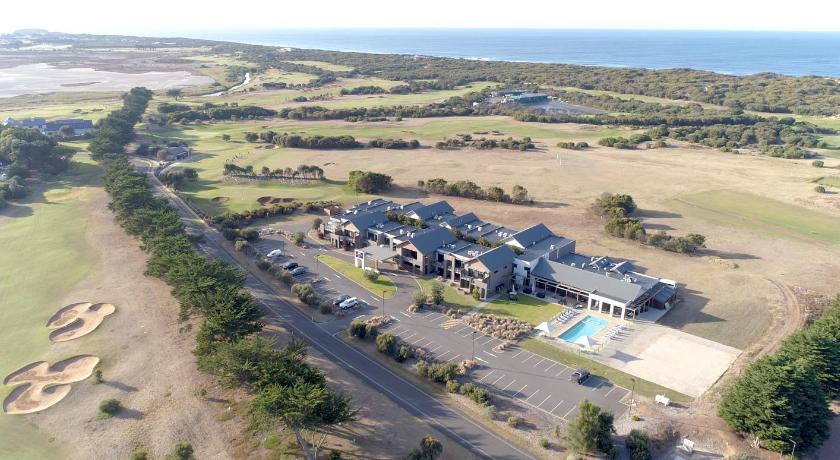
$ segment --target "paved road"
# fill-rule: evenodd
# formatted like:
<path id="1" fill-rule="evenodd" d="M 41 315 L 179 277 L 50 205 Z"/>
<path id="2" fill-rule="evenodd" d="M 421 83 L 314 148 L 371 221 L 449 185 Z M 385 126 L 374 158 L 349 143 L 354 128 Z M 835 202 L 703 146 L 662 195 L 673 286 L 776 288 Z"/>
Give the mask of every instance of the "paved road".
<path id="1" fill-rule="evenodd" d="M 314 347 L 337 364 L 356 375 L 364 382 L 386 395 L 410 413 L 427 421 L 477 455 L 485 458 L 506 459 L 534 458 L 531 455 L 469 419 L 359 351 L 338 339 L 323 325 L 312 322 L 309 317 L 277 295 L 272 289 L 237 263 L 221 246 L 222 237 L 218 232 L 204 225 L 182 200 L 168 191 L 153 175 L 148 174 L 156 193 L 169 199 L 181 215 L 187 225 L 200 225 L 205 233 L 206 241 L 200 247 L 201 251 L 211 257 L 222 259 L 246 272 L 245 287 L 250 290 L 261 303 L 290 330 L 298 334 Z M 139 169 L 149 172 L 149 166 L 138 163 Z"/>
<path id="2" fill-rule="evenodd" d="M 568 381 L 569 377 L 574 370 L 562 364 L 524 350 L 515 348 L 500 352 L 492 350 L 502 341 L 476 331 L 462 322 L 431 311 L 411 312 L 407 309 L 418 286 L 413 277 L 403 273 L 389 274 L 397 286 L 396 296 L 384 302 L 384 312 L 395 320 L 382 329 L 413 345 L 425 348 L 439 361 L 456 362 L 473 357 L 481 364 L 472 374 L 478 383 L 517 400 L 521 403 L 552 417 L 562 424 L 576 416 L 578 401 L 587 399 L 619 417 L 625 414 L 627 407 L 623 402 L 629 391 L 607 380 L 594 377 L 581 385 Z M 369 305 L 352 315 L 324 324 L 324 328 L 334 333 L 344 330 L 354 317 L 382 314 L 382 302 L 380 298 L 326 266 L 316 263 L 315 256 L 326 253 L 352 262 L 352 253 L 336 250 L 309 240 L 306 249 L 284 244 L 285 240 L 277 236 L 270 236 L 256 243 L 256 248 L 262 253 L 267 253 L 273 249 L 282 248 L 285 254 L 283 260 L 294 260 L 310 269 L 308 280 L 319 278 L 324 280 L 315 285 L 320 294 L 332 297 L 342 294 L 356 296 Z M 291 231 L 306 230 L 307 222 L 287 227 Z"/>

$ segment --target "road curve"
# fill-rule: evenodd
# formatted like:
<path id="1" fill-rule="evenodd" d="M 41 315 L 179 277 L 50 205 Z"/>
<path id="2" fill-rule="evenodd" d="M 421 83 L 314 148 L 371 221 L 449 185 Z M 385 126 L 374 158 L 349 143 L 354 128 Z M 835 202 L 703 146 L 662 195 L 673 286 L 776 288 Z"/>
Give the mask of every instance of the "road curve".
<path id="1" fill-rule="evenodd" d="M 534 459 L 532 455 L 514 445 L 450 407 L 356 349 L 343 342 L 274 292 L 272 288 L 251 273 L 248 268 L 242 266 L 226 252 L 221 243 L 223 239 L 219 232 L 205 224 L 182 199 L 167 189 L 152 173 L 151 164 L 141 165 L 135 162 L 147 175 L 156 192 L 169 200 L 182 217 L 201 226 L 205 233 L 205 250 L 208 256 L 222 259 L 246 273 L 245 285 L 273 316 L 281 320 L 288 329 L 298 334 L 313 346 L 340 366 L 359 377 L 362 382 L 381 392 L 410 413 L 431 423 L 451 438 L 480 457 L 491 459 Z"/>

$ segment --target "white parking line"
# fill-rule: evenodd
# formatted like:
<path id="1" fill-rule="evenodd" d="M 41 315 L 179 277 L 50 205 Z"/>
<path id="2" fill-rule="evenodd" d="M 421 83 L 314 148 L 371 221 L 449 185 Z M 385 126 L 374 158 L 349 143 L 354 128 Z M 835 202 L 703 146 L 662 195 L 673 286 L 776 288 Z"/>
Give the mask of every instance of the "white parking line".
<path id="1" fill-rule="evenodd" d="M 575 410 L 576 406 L 574 405 L 573 404 L 571 408 L 563 417 L 561 417 L 565 419 L 569 414 Z"/>
<path id="2" fill-rule="evenodd" d="M 450 362 L 456 359 L 457 358 L 458 358 L 462 355 L 457 354 L 456 355 L 448 359 L 447 362 Z"/>
<path id="3" fill-rule="evenodd" d="M 426 337 L 421 337 L 421 338 L 414 342 L 411 342 L 411 345 L 415 345 L 415 346 L 420 342 L 426 340 L 428 340 L 424 338 Z"/>
<path id="4" fill-rule="evenodd" d="M 532 354 L 531 355 L 526 358 L 526 359 L 521 362 L 524 363 L 531 359 L 535 357 L 537 355 Z"/>
<path id="5" fill-rule="evenodd" d="M 564 400 L 561 400 L 558 404 L 553 407 L 550 412 L 552 412 L 553 413 L 562 403 L 563 405 Z"/>
<path id="6" fill-rule="evenodd" d="M 562 374 L 567 370 L 571 368 L 568 367 L 564 367 L 561 371 L 556 374 L 555 377 L 559 377 Z"/>
<path id="7" fill-rule="evenodd" d="M 514 383 L 517 381 L 515 380 L 514 380 L 511 382 L 503 388 L 502 389 L 501 391 L 504 391 Z"/>
<path id="8" fill-rule="evenodd" d="M 480 379 L 479 378 L 478 382 L 482 382 L 485 379 L 491 375 L 495 372 L 495 369 L 492 369 L 490 372 Z"/>
<path id="9" fill-rule="evenodd" d="M 403 340 L 407 340 L 406 341 L 411 338 L 415 336 L 416 335 L 417 335 L 416 333 L 412 333 L 411 335 L 404 338 L 403 339 Z"/>
<path id="10" fill-rule="evenodd" d="M 391 319 L 397 322 L 401 321 L 400 320 L 392 315 L 389 315 Z"/>
<path id="11" fill-rule="evenodd" d="M 431 353 L 437 350 L 443 346 L 441 345 L 439 345 L 433 349 L 429 351 Z"/>
<path id="12" fill-rule="evenodd" d="M 493 354 L 486 351 L 487 350 L 481 350 L 485 353 L 495 358 L 496 356 L 497 358 L 497 356 Z"/>
<path id="13" fill-rule="evenodd" d="M 525 350 L 521 350 L 511 358 L 515 358 L 521 354 L 525 352 Z"/>
<path id="14" fill-rule="evenodd" d="M 457 335 L 458 334 L 465 329 L 466 329 L 470 328 L 467 326 L 465 326 L 459 329 L 454 331 Z"/>
<path id="15" fill-rule="evenodd" d="M 522 391 L 526 388 L 527 388 L 528 385 L 527 384 L 525 385 L 518 391 L 513 394 L 516 395 L 522 393 Z"/>
<path id="16" fill-rule="evenodd" d="M 538 388 L 535 392 L 526 399 L 525 400 L 526 402 L 530 400 L 533 397 L 539 393 L 540 393 L 541 390 L 539 389 Z"/>
<path id="17" fill-rule="evenodd" d="M 469 331 L 468 331 L 464 334 L 458 334 L 463 337 L 464 337 L 468 336 L 475 331 L 471 330 Z"/>
<path id="18" fill-rule="evenodd" d="M 404 328 L 401 325 L 390 332 L 395 335 L 399 335 L 401 333 L 397 331 L 399 331 Z M 404 330 L 403 332 L 405 332 Z"/>
<path id="19" fill-rule="evenodd" d="M 548 372 L 549 370 L 555 366 L 556 366 L 557 363 L 553 363 L 552 365 L 545 369 L 544 368 L 544 372 Z"/>
<path id="20" fill-rule="evenodd" d="M 605 397 L 608 397 L 610 393 L 612 393 L 617 387 L 614 385 L 605 395 Z"/>
<path id="21" fill-rule="evenodd" d="M 546 397 L 541 403 L 537 405 L 537 407 L 541 407 L 549 398 L 550 400 L 551 395 L 550 395 Z"/>
<path id="22" fill-rule="evenodd" d="M 402 311 L 400 311 L 401 314 L 405 316 L 410 318 L 412 316 Z"/>
<path id="23" fill-rule="evenodd" d="M 479 357 L 475 357 L 477 358 L 475 359 L 485 363 L 486 364 L 489 362 Z"/>
<path id="24" fill-rule="evenodd" d="M 442 359 L 442 357 L 450 353 L 452 353 L 451 351 L 447 351 L 443 353 L 436 358 L 441 359 Z"/>
<path id="25" fill-rule="evenodd" d="M 600 388 L 604 383 L 603 379 L 597 386 L 593 387 L 591 391 L 593 392 Z"/>
<path id="26" fill-rule="evenodd" d="M 542 359 L 538 362 L 535 364 L 534 363 L 534 367 L 538 366 L 543 362 L 545 361 L 545 358 Z"/>
<path id="27" fill-rule="evenodd" d="M 379 302 L 383 299 L 375 297 L 371 295 L 370 298 L 373 299 L 374 302 Z"/>
<path id="28" fill-rule="evenodd" d="M 483 346 L 490 342 L 491 342 L 496 339 L 492 338 L 491 336 L 488 340 L 480 344 Z"/>
<path id="29" fill-rule="evenodd" d="M 501 376 L 493 382 L 492 383 L 495 387 L 495 384 L 503 378 L 506 376 L 504 375 Z"/>

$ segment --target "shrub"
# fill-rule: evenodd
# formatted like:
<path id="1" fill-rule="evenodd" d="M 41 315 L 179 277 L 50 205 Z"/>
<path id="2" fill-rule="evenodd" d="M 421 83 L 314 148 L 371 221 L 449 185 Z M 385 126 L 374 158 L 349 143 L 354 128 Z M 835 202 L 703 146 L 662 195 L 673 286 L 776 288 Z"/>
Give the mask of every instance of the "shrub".
<path id="1" fill-rule="evenodd" d="M 825 187 L 821 185 L 818 185 L 814 187 L 814 190 L 818 193 L 824 193 L 826 192 L 826 188 Z"/>
<path id="2" fill-rule="evenodd" d="M 225 239 L 229 241 L 233 241 L 239 238 L 240 234 L 238 229 L 226 227 L 222 229 L 222 234 Z"/>
<path id="3" fill-rule="evenodd" d="M 824 161 L 820 160 L 815 160 L 811 163 L 813 167 L 821 168 L 824 167 Z"/>
<path id="4" fill-rule="evenodd" d="M 94 382 L 95 384 L 99 384 L 103 382 L 103 377 L 102 370 L 98 368 L 94 370 Z"/>
<path id="5" fill-rule="evenodd" d="M 428 377 L 429 375 L 429 368 L 428 364 L 424 361 L 420 361 L 416 363 L 415 368 L 417 370 L 418 374 L 424 377 Z"/>
<path id="6" fill-rule="evenodd" d="M 397 340 L 395 336 L 389 333 L 385 333 L 376 337 L 376 342 L 377 350 L 382 353 L 389 354 L 389 355 L 393 354 L 396 348 Z"/>
<path id="7" fill-rule="evenodd" d="M 426 304 L 427 298 L 427 297 L 425 293 L 420 290 L 413 295 L 413 302 L 417 307 L 421 307 Z"/>
<path id="8" fill-rule="evenodd" d="M 259 234 L 258 230 L 251 228 L 247 228 L 240 230 L 240 236 L 246 240 L 250 242 L 255 241 L 259 239 Z"/>
<path id="9" fill-rule="evenodd" d="M 366 325 L 362 321 L 358 320 L 353 320 L 350 324 L 348 330 L 349 334 L 354 337 L 361 338 L 359 339 L 364 339 L 366 335 Z"/>
<path id="10" fill-rule="evenodd" d="M 401 345 L 397 351 L 395 356 L 395 360 L 399 362 L 403 362 L 411 358 L 414 354 L 412 348 L 406 345 Z"/>
<path id="11" fill-rule="evenodd" d="M 313 221 L 311 229 L 318 231 L 323 222 L 322 219 L 318 218 L 315 218 Z"/>
<path id="12" fill-rule="evenodd" d="M 108 416 L 112 416 L 120 412 L 122 408 L 120 401 L 112 398 L 113 399 L 107 399 L 101 402 L 99 406 L 99 411 L 103 414 Z"/>
<path id="13" fill-rule="evenodd" d="M 432 283 L 431 290 L 431 300 L 433 304 L 438 305 L 442 304 L 444 300 L 444 285 L 440 282 L 436 281 Z"/>
<path id="14" fill-rule="evenodd" d="M 340 452 L 336 450 L 332 450 L 328 455 L 328 460 L 341 460 L 342 458 L 341 452 Z"/>
<path id="15" fill-rule="evenodd" d="M 367 337 L 374 338 L 378 336 L 378 329 L 375 325 L 371 324 L 366 324 L 365 327 L 365 333 Z"/>
<path id="16" fill-rule="evenodd" d="M 517 416 L 509 416 L 507 420 L 507 424 L 512 428 L 519 428 L 522 422 L 521 418 Z"/>
<path id="17" fill-rule="evenodd" d="M 379 278 L 379 274 L 373 270 L 366 270 L 365 269 L 364 276 L 368 281 L 372 282 L 376 282 Z"/>
<path id="18" fill-rule="evenodd" d="M 652 459 L 652 456 L 650 448 L 650 441 L 648 435 L 643 432 L 633 429 L 625 438 L 625 444 L 632 460 L 648 460 Z"/>
<path id="19" fill-rule="evenodd" d="M 300 247 L 304 245 L 305 239 L 305 234 L 302 232 L 296 232 L 292 234 L 292 240 L 295 245 Z"/>
<path id="20" fill-rule="evenodd" d="M 181 441 L 176 444 L 172 452 L 167 457 L 167 459 L 178 460 L 189 460 L 194 459 L 194 450 L 191 444 L 185 441 Z"/>
<path id="21" fill-rule="evenodd" d="M 446 388 L 449 393 L 458 393 L 460 388 L 460 385 L 458 381 L 454 380 L 450 380 L 446 382 Z"/>
<path id="22" fill-rule="evenodd" d="M 131 452 L 130 456 L 130 460 L 148 460 L 149 457 L 147 452 L 146 451 L 141 449 L 138 449 Z"/>
<path id="23" fill-rule="evenodd" d="M 272 266 L 270 262 L 266 260 L 261 258 L 261 259 L 257 260 L 256 264 L 257 268 L 261 270 L 262 271 L 268 271 L 271 267 Z"/>
<path id="24" fill-rule="evenodd" d="M 252 249 L 248 241 L 244 240 L 236 240 L 234 244 L 234 249 L 239 252 L 248 253 L 252 251 Z"/>
<path id="25" fill-rule="evenodd" d="M 549 439 L 543 438 L 541 437 L 538 442 L 541 448 L 548 449 L 550 448 L 550 442 L 547 440 Z"/>
<path id="26" fill-rule="evenodd" d="M 494 405 L 487 405 L 485 408 L 486 414 L 491 420 L 495 420 L 496 417 L 498 412 L 496 406 Z"/>
<path id="27" fill-rule="evenodd" d="M 303 302 L 308 305 L 316 305 L 318 302 L 318 297 L 310 283 L 304 283 L 300 284 L 294 284 L 292 287 L 292 292 Z"/>
<path id="28" fill-rule="evenodd" d="M 454 380 L 456 375 L 457 365 L 453 363 L 434 363 L 429 366 L 429 378 L 434 381 L 440 383 L 444 383 L 449 380 Z"/>
<path id="29" fill-rule="evenodd" d="M 477 301 L 481 299 L 481 296 L 480 289 L 476 288 L 474 288 L 472 292 L 472 297 Z"/>
<path id="30" fill-rule="evenodd" d="M 332 314 L 333 312 L 333 305 L 331 302 L 324 300 L 326 301 L 321 301 L 319 305 L 319 310 L 321 314 Z"/>

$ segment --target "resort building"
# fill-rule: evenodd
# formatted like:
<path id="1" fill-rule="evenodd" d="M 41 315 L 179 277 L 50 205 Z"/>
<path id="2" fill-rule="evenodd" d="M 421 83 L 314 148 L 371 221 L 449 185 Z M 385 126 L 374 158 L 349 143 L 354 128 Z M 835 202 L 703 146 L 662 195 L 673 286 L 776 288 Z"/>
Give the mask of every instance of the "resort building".
<path id="1" fill-rule="evenodd" d="M 672 281 L 637 273 L 628 261 L 617 262 L 607 257 L 590 257 L 576 252 L 575 241 L 555 234 L 542 223 L 517 231 L 481 220 L 473 212 L 458 216 L 445 200 L 426 205 L 417 202 L 401 205 L 388 200 L 376 199 L 353 206 L 345 212 L 331 217 L 321 228 L 321 234 L 335 246 L 355 250 L 357 266 L 366 266 L 365 258 L 372 258 L 376 267 L 385 261 L 420 275 L 436 275 L 467 293 L 477 292 L 482 299 L 513 290 L 519 290 L 542 297 L 569 299 L 590 309 L 630 319 L 650 308 L 669 309 L 676 296 L 676 284 Z"/>
<path id="2" fill-rule="evenodd" d="M 44 118 L 38 118 L 34 117 L 32 118 L 18 120 L 13 118 L 7 118 L 3 123 L 4 126 L 15 128 L 19 128 L 36 129 L 43 134 L 50 136 L 58 135 L 61 129 L 66 126 L 73 130 L 72 136 L 83 136 L 90 133 L 95 129 L 91 120 L 77 119 L 63 119 L 48 121 Z"/>

